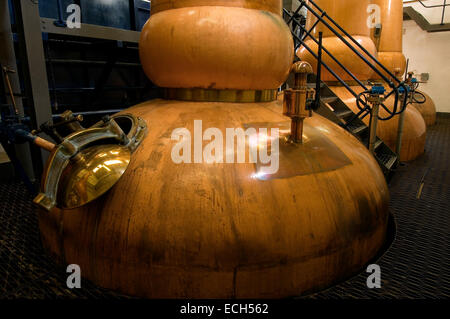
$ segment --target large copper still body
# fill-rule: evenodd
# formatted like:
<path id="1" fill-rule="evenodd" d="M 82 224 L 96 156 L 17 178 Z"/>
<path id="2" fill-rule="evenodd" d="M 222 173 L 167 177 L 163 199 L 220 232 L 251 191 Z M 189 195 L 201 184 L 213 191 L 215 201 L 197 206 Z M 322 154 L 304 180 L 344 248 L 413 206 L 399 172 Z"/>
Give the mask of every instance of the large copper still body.
<path id="1" fill-rule="evenodd" d="M 420 113 L 424 119 L 427 126 L 431 126 L 435 124 L 436 124 L 437 113 L 435 104 L 433 100 L 429 95 L 422 91 L 416 91 L 415 98 L 419 103 L 415 102 L 411 104 L 420 112 Z"/>
<path id="2" fill-rule="evenodd" d="M 406 66 L 406 59 L 402 52 L 402 38 L 403 4 L 401 0 L 316 0 L 315 3 L 325 11 L 367 50 L 389 69 L 392 74 L 404 74 Z M 405 128 L 403 134 L 399 160 L 406 161 L 413 160 L 425 152 L 426 126 L 423 118 L 417 109 L 417 105 L 408 106 L 405 112 Z M 381 77 L 376 74 L 370 67 L 361 60 L 333 34 L 320 23 L 311 34 L 317 37 L 320 30 L 324 33 L 323 45 L 351 71 L 362 82 L 370 80 L 380 81 Z M 377 134 L 391 149 L 396 150 L 399 121 L 401 117 L 397 116 L 387 121 L 378 121 Z M 342 86 L 338 85 L 336 78 L 324 68 L 322 68 L 323 78 L 331 87 L 335 94 L 347 104 L 355 113 L 359 112 L 356 102 L 356 98 Z M 336 74 L 349 84 L 354 92 L 359 93 L 363 91 L 362 87 L 356 85 L 355 81 L 325 53 L 323 59 L 336 73 Z M 317 65 L 316 59 L 304 48 L 300 48 L 297 53 L 301 59 Z M 375 31 L 377 20 L 374 16 L 380 12 L 381 32 L 377 35 Z M 316 20 L 315 16 L 309 15 L 307 21 L 307 29 L 314 24 Z M 393 109 L 394 99 L 392 97 L 383 103 L 389 108 Z M 318 48 L 311 39 L 305 43 L 312 48 Z M 388 113 L 382 109 L 380 116 L 386 118 Z M 421 109 L 429 109 L 430 100 L 426 105 L 422 105 Z M 365 116 L 364 121 L 369 125 L 370 118 Z M 375 4 L 379 8 L 374 8 Z"/>
<path id="3" fill-rule="evenodd" d="M 379 166 L 364 146 L 346 131 L 317 114 L 304 120 L 303 143 L 287 143 L 283 132 L 289 133 L 290 120 L 282 114 L 282 104 L 276 100 L 276 90 L 287 77 L 293 60 L 293 42 L 288 28 L 281 17 L 281 0 L 263 1 L 181 1 L 153 0 L 152 5 L 153 12 L 142 33 L 140 48 L 142 64 L 151 80 L 165 89 L 168 99 L 157 99 L 129 108 L 126 112 L 139 117 L 147 122 L 148 134 L 131 157 L 128 168 L 117 184 L 102 197 L 77 209 L 53 209 L 49 212 L 39 211 L 39 219 L 43 242 L 47 250 L 63 263 L 80 265 L 83 276 L 101 286 L 132 295 L 153 298 L 256 298 L 293 296 L 327 287 L 358 272 L 379 251 L 385 240 L 388 216 L 388 188 Z M 175 163 L 171 157 L 174 145 L 171 135 L 179 127 L 194 133 L 195 120 L 202 120 L 203 129 L 217 128 L 224 132 L 229 128 L 280 128 L 280 170 L 269 177 L 259 174 L 257 165 L 250 163 Z"/>

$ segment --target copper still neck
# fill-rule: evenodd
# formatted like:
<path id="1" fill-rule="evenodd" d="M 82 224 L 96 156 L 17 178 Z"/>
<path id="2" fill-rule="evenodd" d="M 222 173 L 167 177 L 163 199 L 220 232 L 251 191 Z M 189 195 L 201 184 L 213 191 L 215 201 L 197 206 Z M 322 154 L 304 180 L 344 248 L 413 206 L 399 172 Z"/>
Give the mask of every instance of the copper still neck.
<path id="1" fill-rule="evenodd" d="M 302 143 L 303 139 L 303 131 L 304 119 L 312 115 L 307 106 L 307 100 L 314 100 L 314 89 L 308 89 L 307 82 L 307 75 L 313 73 L 311 65 L 307 62 L 297 62 L 292 66 L 291 71 L 295 74 L 294 87 L 285 91 L 283 105 L 283 114 L 291 118 L 291 131 L 290 140 L 295 143 Z"/>

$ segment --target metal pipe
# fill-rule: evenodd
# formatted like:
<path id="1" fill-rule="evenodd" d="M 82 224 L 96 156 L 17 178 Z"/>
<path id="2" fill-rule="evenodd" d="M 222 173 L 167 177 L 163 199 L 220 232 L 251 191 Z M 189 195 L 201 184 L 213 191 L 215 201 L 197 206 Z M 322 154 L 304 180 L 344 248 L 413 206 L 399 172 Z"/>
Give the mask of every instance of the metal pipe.
<path id="1" fill-rule="evenodd" d="M 401 149 L 402 145 L 402 142 L 404 127 L 406 112 L 402 112 L 399 117 L 398 126 L 397 136 L 396 149 L 396 153 L 400 156 Z"/>
<path id="2" fill-rule="evenodd" d="M 120 112 L 124 110 L 122 109 L 112 109 L 108 110 L 94 111 L 78 112 L 74 112 L 73 115 L 76 116 L 82 115 L 83 116 L 102 115 L 106 115 L 119 113 Z M 62 114 L 53 114 L 52 117 L 52 119 L 60 119 L 62 116 Z M 26 122 L 31 120 L 31 118 L 29 117 L 23 117 L 22 120 Z"/>
<path id="3" fill-rule="evenodd" d="M 55 149 L 56 145 L 53 143 L 38 136 L 36 136 L 22 129 L 19 129 L 15 131 L 15 135 L 25 140 L 30 142 L 44 150 L 51 152 Z"/>
<path id="4" fill-rule="evenodd" d="M 16 53 L 14 49 L 14 43 L 13 34 L 11 29 L 10 10 L 13 10 L 9 6 L 8 1 L 0 1 L 0 64 L 14 70 L 18 70 L 17 63 Z M 20 164 L 21 168 L 31 181 L 35 181 L 35 174 L 31 157 L 30 145 L 26 144 L 18 145 L 11 146 L 14 150 L 21 162 Z M 9 74 L 9 78 L 13 91 L 17 93 L 21 92 L 21 88 L 19 75 L 18 71 L 17 73 Z M 23 101 L 23 96 L 16 95 L 15 102 L 20 116 L 24 116 Z M 12 102 L 12 95 L 10 98 L 5 100 L 9 107 Z"/>
<path id="5" fill-rule="evenodd" d="M 296 143 L 300 143 L 300 145 L 303 141 L 303 135 L 304 123 L 304 119 L 302 118 L 296 118 L 291 120 L 291 139 Z"/>
<path id="6" fill-rule="evenodd" d="M 322 58 L 323 42 L 323 33 L 319 31 L 319 37 L 318 58 L 318 62 L 316 78 L 316 92 L 315 101 L 314 105 L 315 109 L 318 109 L 320 104 L 321 81 Z"/>
<path id="7" fill-rule="evenodd" d="M 67 26 L 64 20 L 63 19 L 63 10 L 61 0 L 56 0 L 57 4 L 58 12 L 58 19 L 53 23 L 57 26 L 61 27 L 65 27 Z"/>
<path id="8" fill-rule="evenodd" d="M 19 115 L 19 111 L 16 103 L 14 93 L 11 84 L 8 74 L 10 72 L 16 72 L 12 70 L 10 70 L 6 67 L 2 67 L 2 70 L 4 74 L 6 84 L 10 95 L 11 101 L 13 105 L 14 114 L 19 118 L 19 122 L 20 120 Z"/>
<path id="9" fill-rule="evenodd" d="M 40 125 L 50 120 L 52 115 L 47 72 L 45 62 L 45 57 L 42 39 L 41 25 L 42 23 L 39 13 L 39 5 L 37 1 L 16 0 L 12 0 L 16 21 L 16 27 L 18 36 L 21 55 L 20 59 L 22 67 L 24 88 L 30 102 L 30 114 L 33 119 L 31 127 L 34 129 L 40 127 Z M 35 167 L 36 175 L 40 175 L 47 160 L 48 156 L 48 152 L 35 152 L 33 163 Z"/>
<path id="10" fill-rule="evenodd" d="M 37 146 L 41 148 L 50 152 L 51 152 L 55 149 L 56 145 L 55 144 L 51 142 L 46 140 L 39 137 L 36 137 L 33 143 Z"/>
<path id="11" fill-rule="evenodd" d="M 368 147 L 370 152 L 373 154 L 375 153 L 375 146 L 377 139 L 377 128 L 378 124 L 379 104 L 375 102 L 373 106 L 372 106 L 370 122 L 369 128 L 370 132 L 369 139 L 369 143 Z"/>
<path id="12" fill-rule="evenodd" d="M 283 114 L 291 118 L 291 129 L 290 140 L 295 143 L 302 143 L 304 124 L 304 119 L 312 115 L 310 110 L 307 107 L 307 100 L 311 97 L 312 89 L 308 89 L 307 85 L 307 81 L 308 74 L 312 74 L 313 70 L 310 64 L 306 62 L 297 62 L 292 66 L 291 70 L 295 75 L 294 88 L 285 91 L 283 103 Z"/>

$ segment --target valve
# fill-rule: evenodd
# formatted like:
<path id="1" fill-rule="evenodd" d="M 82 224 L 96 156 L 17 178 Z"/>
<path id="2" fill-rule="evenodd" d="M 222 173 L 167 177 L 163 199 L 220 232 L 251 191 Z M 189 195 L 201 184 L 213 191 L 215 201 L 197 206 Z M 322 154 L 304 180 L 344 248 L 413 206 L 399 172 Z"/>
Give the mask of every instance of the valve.
<path id="1" fill-rule="evenodd" d="M 2 71 L 4 75 L 5 82 L 7 86 L 8 92 L 10 96 L 13 106 L 13 110 L 16 117 L 19 118 L 19 111 L 16 103 L 14 93 L 11 84 L 9 76 L 9 73 L 16 73 L 16 71 L 12 69 L 7 68 L 9 67 L 2 66 Z"/>
<path id="2" fill-rule="evenodd" d="M 302 143 L 303 133 L 304 119 L 312 116 L 312 112 L 310 108 L 311 103 L 314 101 L 315 93 L 315 89 L 309 89 L 307 85 L 307 75 L 313 73 L 313 70 L 310 64 L 306 62 L 297 62 L 292 66 L 291 70 L 295 75 L 294 88 L 285 90 L 284 94 L 283 109 L 283 115 L 287 116 L 291 118 L 291 128 L 290 141 L 296 143 Z"/>
<path id="3" fill-rule="evenodd" d="M 67 129 L 69 133 L 73 133 L 84 129 L 84 127 L 80 124 L 83 120 L 83 116 L 79 115 L 75 116 L 70 110 L 63 112 L 60 117 L 61 121 L 55 123 L 51 120 L 46 122 L 42 124 L 38 130 L 34 130 L 31 132 L 33 135 L 37 135 L 41 133 L 45 133 L 58 143 L 61 143 L 65 138 L 58 132 L 58 128 L 62 128 Z"/>

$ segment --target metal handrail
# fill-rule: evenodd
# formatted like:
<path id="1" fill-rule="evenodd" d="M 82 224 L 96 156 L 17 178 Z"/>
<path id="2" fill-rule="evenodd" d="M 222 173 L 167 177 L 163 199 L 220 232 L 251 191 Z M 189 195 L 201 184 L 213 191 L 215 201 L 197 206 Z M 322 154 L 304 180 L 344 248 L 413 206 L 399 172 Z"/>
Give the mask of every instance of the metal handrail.
<path id="1" fill-rule="evenodd" d="M 450 4 L 448 4 L 447 5 L 446 0 L 443 1 L 445 2 L 441 5 L 428 5 L 424 4 L 421 0 L 418 0 L 410 2 L 405 2 L 407 5 L 407 3 L 418 2 L 424 7 L 427 8 L 434 8 L 450 6 Z"/>
<path id="2" fill-rule="evenodd" d="M 350 86 L 335 73 L 325 62 L 320 62 L 342 85 L 356 98 L 358 98 L 358 94 L 352 90 Z M 342 63 L 335 58 L 326 48 L 322 47 L 323 50 L 343 69 L 364 89 L 367 90 L 363 83 L 352 74 L 346 67 L 342 65 Z M 297 41 L 302 45 L 318 60 L 318 56 L 308 46 L 303 43 L 304 39 L 310 34 L 311 30 L 301 39 L 294 33 L 291 33 Z M 364 118 L 370 111 L 367 109 L 359 111 L 358 116 L 364 113 L 367 113 L 362 117 Z M 303 30 L 306 31 L 304 27 L 296 21 L 292 20 L 295 23 Z M 360 99 L 359 100 L 363 105 L 367 106 L 367 104 L 364 100 Z M 382 106 L 387 112 L 391 112 L 383 103 Z M 350 125 L 354 119 L 352 118 L 347 125 Z M 289 16 L 289 12 L 284 8 L 285 14 L 286 12 Z M 310 37 L 317 43 L 318 43 L 317 39 Z M 296 49 L 300 46 L 298 46 L 294 49 Z M 390 96 L 393 92 L 388 95 Z"/>
<path id="3" fill-rule="evenodd" d="M 381 63 L 363 46 L 357 41 L 345 30 L 336 22 L 332 18 L 326 14 L 326 12 L 319 7 L 313 0 L 307 0 L 311 3 L 323 14 L 320 18 L 318 15 L 305 1 L 301 0 L 301 3 L 312 13 L 325 25 L 341 40 L 356 54 L 368 64 L 377 74 L 381 76 L 383 80 L 384 80 L 391 85 L 393 85 L 393 83 L 377 69 L 362 55 L 345 40 L 333 27 L 326 22 L 322 17 L 326 17 L 328 19 L 358 47 L 367 55 L 381 67 L 391 78 L 400 83 L 403 83 L 396 78 L 394 74 L 393 74 Z"/>
<path id="4" fill-rule="evenodd" d="M 405 95 L 400 111 L 397 112 L 399 99 L 399 88 L 403 87 L 405 93 L 407 89 L 405 83 L 397 78 L 392 73 L 358 42 L 313 1 L 308 0 L 316 9 L 310 6 L 304 1 L 300 1 L 300 4 L 296 11 L 292 14 L 284 8 L 283 12 L 289 17 L 287 23 L 294 23 L 292 34 L 299 44 L 295 49 L 297 50 L 301 45 L 306 48 L 317 60 L 318 56 L 305 43 L 305 39 L 310 38 L 317 43 L 317 39 L 311 35 L 312 30 L 321 22 L 331 31 L 352 51 L 383 79 L 393 90 L 387 96 L 395 95 L 394 107 L 392 111 L 387 108 L 384 104 L 380 105 L 390 114 L 387 118 L 380 118 L 380 120 L 388 120 L 401 113 L 406 109 L 407 101 L 407 96 Z M 366 102 L 361 99 L 358 94 L 351 89 L 349 85 L 338 76 L 325 62 L 321 61 L 321 65 L 323 66 L 365 107 L 357 114 L 358 118 L 362 114 L 366 113 L 363 117 L 367 116 L 367 112 L 369 111 L 369 107 Z M 304 27 L 294 18 L 303 7 L 307 8 L 309 13 L 313 14 L 318 19 L 309 31 Z M 323 51 L 327 53 L 343 70 L 365 90 L 367 91 L 367 87 L 349 70 L 336 58 L 332 55 L 330 51 L 323 47 Z M 368 58 L 364 56 L 348 41 L 338 32 L 340 31 L 363 52 Z M 298 25 L 304 33 L 301 39 L 293 32 Z M 384 72 L 392 78 L 390 79 L 382 73 Z M 372 63 L 368 60 L 374 61 L 378 68 Z M 347 125 L 351 124 L 352 118 Z M 327 18 L 329 22 L 325 21 Z M 395 81 L 398 85 L 394 84 Z"/>
<path id="5" fill-rule="evenodd" d="M 422 6 L 428 9 L 433 8 L 437 8 L 442 7 L 442 12 L 441 25 L 445 24 L 444 23 L 445 15 L 445 11 L 447 6 L 450 6 L 450 4 L 447 4 L 447 0 L 443 0 L 443 4 L 441 5 L 430 5 L 428 6 L 424 4 L 421 0 L 417 0 Z"/>

